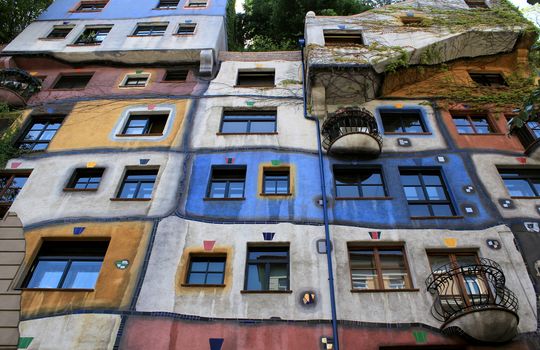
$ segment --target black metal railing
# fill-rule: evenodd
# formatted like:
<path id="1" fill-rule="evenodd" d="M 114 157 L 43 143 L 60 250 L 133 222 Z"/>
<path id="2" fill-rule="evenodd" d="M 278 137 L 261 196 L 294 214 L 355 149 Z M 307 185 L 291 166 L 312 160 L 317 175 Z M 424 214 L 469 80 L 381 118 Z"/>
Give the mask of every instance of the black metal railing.
<path id="1" fill-rule="evenodd" d="M 25 71 L 17 68 L 9 68 L 0 70 L 0 87 L 11 90 L 21 96 L 26 102 L 31 96 L 40 91 L 41 87 L 41 81 L 38 79 L 32 76 Z"/>
<path id="2" fill-rule="evenodd" d="M 363 108 L 345 108 L 337 111 L 326 119 L 322 127 L 323 146 L 326 150 L 330 150 L 332 145 L 339 139 L 344 136 L 352 134 L 366 134 L 373 138 L 378 144 L 379 149 L 378 154 L 382 149 L 382 145 L 383 141 L 378 129 L 378 126 L 375 118 L 369 111 Z"/>
<path id="3" fill-rule="evenodd" d="M 483 258 L 479 260 L 479 263 L 460 266 L 449 264 L 440 267 L 427 278 L 426 283 L 428 291 L 435 295 L 435 301 L 432 308 L 432 315 L 441 322 L 447 322 L 463 314 L 480 310 L 498 308 L 517 313 L 518 307 L 518 300 L 514 293 L 505 286 L 505 277 L 500 266 L 492 260 Z"/>

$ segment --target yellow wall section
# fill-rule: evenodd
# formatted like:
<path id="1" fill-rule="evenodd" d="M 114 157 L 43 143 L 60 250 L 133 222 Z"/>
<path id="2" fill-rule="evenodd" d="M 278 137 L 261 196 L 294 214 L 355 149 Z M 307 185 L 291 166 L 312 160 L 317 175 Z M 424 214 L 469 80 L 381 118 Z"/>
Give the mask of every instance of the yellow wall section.
<path id="1" fill-rule="evenodd" d="M 149 236 L 152 228 L 152 222 L 117 222 L 113 223 L 80 223 L 43 228 L 25 232 L 26 246 L 25 268 L 27 272 L 38 252 L 43 238 L 48 239 L 61 239 L 80 240 L 102 238 L 109 238 L 110 241 L 94 291 L 46 290 L 39 290 L 25 289 L 22 294 L 21 308 L 23 317 L 28 317 L 71 310 L 105 308 L 123 309 L 129 305 L 145 253 Z M 115 262 L 124 259 L 130 260 L 129 266 L 123 270 L 117 268 Z M 73 236 L 73 230 L 75 226 L 87 227 L 81 235 Z"/>
<path id="2" fill-rule="evenodd" d="M 188 100 L 147 99 L 143 100 L 105 100 L 77 102 L 72 111 L 65 119 L 61 127 L 50 143 L 47 151 L 58 151 L 72 149 L 111 148 L 164 147 L 178 145 L 180 141 L 180 131 L 188 104 Z M 114 140 L 109 137 L 120 120 L 125 108 L 143 105 L 159 105 L 161 104 L 172 104 L 176 106 L 176 115 L 166 138 L 159 141 L 129 140 Z"/>

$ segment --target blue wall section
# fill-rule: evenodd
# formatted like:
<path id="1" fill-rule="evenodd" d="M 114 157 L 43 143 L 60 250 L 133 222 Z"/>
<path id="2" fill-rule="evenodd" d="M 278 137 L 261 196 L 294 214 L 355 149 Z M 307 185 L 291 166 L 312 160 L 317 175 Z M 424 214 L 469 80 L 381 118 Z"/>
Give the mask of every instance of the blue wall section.
<path id="1" fill-rule="evenodd" d="M 225 16 L 227 0 L 208 0 L 208 7 L 203 9 L 188 9 L 184 8 L 185 3 L 189 0 L 180 0 L 177 8 L 173 10 L 155 10 L 159 0 L 110 0 L 104 9 L 99 12 L 90 12 L 86 13 L 76 12 L 71 12 L 79 5 L 79 0 L 56 0 L 37 20 L 51 20 L 100 19 L 123 19 L 178 15 L 204 15 Z"/>
<path id="2" fill-rule="evenodd" d="M 369 227 L 435 228 L 470 229 L 490 226 L 499 222 L 496 211 L 479 198 L 481 192 L 477 187 L 473 193 L 466 193 L 463 188 L 476 182 L 471 179 L 463 159 L 457 155 L 445 155 L 446 163 L 439 163 L 435 157 L 406 157 L 382 158 L 371 161 L 344 162 L 326 159 L 326 174 L 328 195 L 330 199 L 329 214 L 332 223 Z M 248 152 L 208 154 L 195 156 L 185 215 L 219 221 L 254 221 L 269 222 L 273 221 L 308 222 L 322 222 L 322 210 L 318 203 L 320 197 L 320 184 L 317 169 L 317 156 L 297 153 L 291 154 L 269 152 Z M 445 178 L 457 213 L 464 218 L 445 219 L 411 220 L 399 175 L 399 167 L 421 167 L 440 168 Z M 335 196 L 332 168 L 334 164 L 382 165 L 388 194 L 393 199 L 381 200 L 333 200 Z M 212 165 L 225 165 L 227 157 L 235 158 L 235 165 L 247 165 L 245 192 L 246 200 L 232 201 L 211 201 L 205 200 Z M 295 192 L 289 199 L 272 199 L 259 196 L 259 164 L 269 163 L 273 160 L 278 160 L 285 164 L 290 164 L 296 169 Z M 464 205 L 472 207 L 475 212 L 470 214 L 465 212 Z"/>

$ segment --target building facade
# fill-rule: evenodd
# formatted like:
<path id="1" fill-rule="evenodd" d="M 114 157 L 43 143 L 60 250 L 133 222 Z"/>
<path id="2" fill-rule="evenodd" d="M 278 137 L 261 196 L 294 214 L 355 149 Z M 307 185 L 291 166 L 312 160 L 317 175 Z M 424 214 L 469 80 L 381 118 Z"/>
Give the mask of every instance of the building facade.
<path id="1" fill-rule="evenodd" d="M 0 305 L 8 305 L 5 324 L 0 323 L 0 341 L 9 348 L 32 349 L 395 349 L 539 349 L 538 337 L 540 160 L 537 154 L 538 123 L 529 120 L 519 129 L 515 121 L 520 99 L 534 89 L 529 53 L 536 38 L 535 30 L 505 1 L 409 0 L 349 17 L 329 17 L 308 13 L 300 52 L 227 52 L 225 0 L 148 1 L 136 6 L 124 0 L 94 1 L 58 0 L 2 51 L 0 97 L 21 115 L 0 125 L 15 146 L 2 173 L 2 211 L 6 216 L 0 230 L 6 249 L 2 249 Z"/>

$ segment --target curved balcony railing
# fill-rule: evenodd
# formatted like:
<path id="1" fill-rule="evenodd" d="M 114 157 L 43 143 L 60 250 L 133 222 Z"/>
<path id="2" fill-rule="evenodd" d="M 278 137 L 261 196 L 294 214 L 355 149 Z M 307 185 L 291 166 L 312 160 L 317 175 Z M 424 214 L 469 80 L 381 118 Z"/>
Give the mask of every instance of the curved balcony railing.
<path id="1" fill-rule="evenodd" d="M 435 318 L 442 322 L 448 323 L 459 316 L 472 312 L 490 309 L 499 309 L 516 313 L 518 309 L 518 300 L 514 293 L 505 287 L 505 277 L 500 265 L 489 259 L 482 258 L 479 263 L 456 267 L 452 263 L 440 267 L 427 278 L 426 283 L 428 291 L 435 295 L 435 302 L 432 308 L 432 313 Z"/>
<path id="2" fill-rule="evenodd" d="M 21 102 L 25 103 L 31 96 L 40 91 L 41 87 L 41 81 L 31 75 L 25 71 L 17 68 L 8 68 L 6 69 L 0 70 L 0 88 L 10 91 L 18 96 L 22 100 Z"/>
<path id="3" fill-rule="evenodd" d="M 367 110 L 363 108 L 344 108 L 336 112 L 325 120 L 322 127 L 323 147 L 328 151 L 336 153 L 363 153 L 367 155 L 379 155 L 382 149 L 382 137 L 379 132 L 375 117 Z"/>

